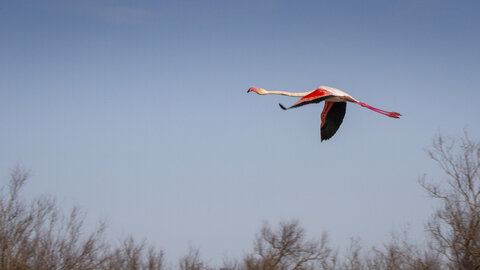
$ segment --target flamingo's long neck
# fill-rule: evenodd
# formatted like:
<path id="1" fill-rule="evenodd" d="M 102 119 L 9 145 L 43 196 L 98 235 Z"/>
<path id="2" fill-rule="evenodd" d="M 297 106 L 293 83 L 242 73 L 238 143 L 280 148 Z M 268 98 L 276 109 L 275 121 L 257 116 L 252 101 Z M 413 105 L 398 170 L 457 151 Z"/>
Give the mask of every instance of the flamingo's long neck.
<path id="1" fill-rule="evenodd" d="M 369 109 L 378 113 L 385 115 L 389 117 L 396 118 L 398 118 L 402 115 L 399 113 L 395 112 L 391 112 L 379 109 L 371 106 L 365 103 L 361 102 L 355 102 L 360 105 L 362 105 L 361 106 Z"/>
<path id="2" fill-rule="evenodd" d="M 279 91 L 269 91 L 262 89 L 263 91 L 257 93 L 263 95 L 269 94 L 273 94 L 282 95 L 293 97 L 302 97 L 307 95 L 313 91 L 298 93 L 293 92 Z"/>

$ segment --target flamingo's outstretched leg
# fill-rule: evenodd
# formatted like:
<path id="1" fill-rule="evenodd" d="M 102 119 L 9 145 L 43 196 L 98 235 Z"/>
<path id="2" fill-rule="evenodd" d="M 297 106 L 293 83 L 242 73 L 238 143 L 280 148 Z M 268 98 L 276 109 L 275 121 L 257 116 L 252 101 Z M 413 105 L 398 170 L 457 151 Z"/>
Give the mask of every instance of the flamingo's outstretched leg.
<path id="1" fill-rule="evenodd" d="M 367 108 L 381 114 L 385 115 L 389 117 L 396 118 L 398 118 L 402 115 L 399 113 L 395 112 L 391 112 L 379 109 L 371 106 L 367 104 L 362 102 L 360 102 L 356 103 L 363 107 Z"/>

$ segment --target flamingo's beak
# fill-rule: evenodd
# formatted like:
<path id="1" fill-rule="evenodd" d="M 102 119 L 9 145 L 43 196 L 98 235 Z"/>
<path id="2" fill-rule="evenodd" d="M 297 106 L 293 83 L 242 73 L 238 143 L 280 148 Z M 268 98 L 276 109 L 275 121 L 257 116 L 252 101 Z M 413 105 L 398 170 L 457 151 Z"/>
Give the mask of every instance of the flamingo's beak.
<path id="1" fill-rule="evenodd" d="M 256 90 L 256 88 L 254 87 L 252 87 L 248 89 L 247 92 L 248 93 L 253 91 L 254 93 Z"/>

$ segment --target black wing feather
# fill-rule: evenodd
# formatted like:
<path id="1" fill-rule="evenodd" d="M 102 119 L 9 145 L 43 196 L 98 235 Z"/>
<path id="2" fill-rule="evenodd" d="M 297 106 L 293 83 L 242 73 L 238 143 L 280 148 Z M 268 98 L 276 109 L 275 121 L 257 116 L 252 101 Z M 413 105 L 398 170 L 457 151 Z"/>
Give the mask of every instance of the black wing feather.
<path id="1" fill-rule="evenodd" d="M 346 102 L 335 102 L 327 113 L 324 125 L 321 128 L 321 141 L 327 140 L 329 139 L 336 133 L 340 126 L 343 121 L 344 115 L 345 117 L 346 107 Z"/>

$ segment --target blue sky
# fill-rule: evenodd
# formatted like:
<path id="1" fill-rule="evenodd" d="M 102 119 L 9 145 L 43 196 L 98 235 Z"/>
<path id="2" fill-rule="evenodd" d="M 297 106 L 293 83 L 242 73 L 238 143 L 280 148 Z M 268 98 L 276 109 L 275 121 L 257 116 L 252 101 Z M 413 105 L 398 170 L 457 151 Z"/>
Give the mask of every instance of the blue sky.
<path id="1" fill-rule="evenodd" d="M 28 196 L 51 192 L 64 206 L 79 205 L 87 212 L 87 220 L 91 225 L 100 218 L 108 219 L 112 238 L 133 234 L 163 248 L 172 262 L 188 251 L 188 245 L 198 246 L 207 260 L 215 262 L 226 256 L 238 258 L 252 249 L 254 236 L 264 220 L 275 223 L 283 219 L 298 218 L 312 238 L 327 230 L 334 245 L 346 247 L 350 237 L 360 237 L 366 245 L 381 244 L 391 232 L 409 225 L 414 237 L 423 236 L 423 226 L 434 206 L 417 184 L 418 177 L 425 173 L 441 181 L 443 176 L 424 152 L 435 135 L 457 136 L 467 129 L 473 138 L 479 139 L 480 32 L 480 5 L 475 1 L 101 1 L 7 1 L 0 6 L 0 170 L 2 184 L 6 182 L 9 168 L 20 162 L 34 173 L 27 190 Z M 297 100 L 281 96 L 260 96 L 245 93 L 249 87 L 304 92 L 319 85 L 336 87 L 373 106 L 402 113 L 402 119 L 396 121 L 350 103 L 342 126 L 331 140 L 320 143 L 319 124 L 322 105 L 312 105 L 285 112 L 279 109 L 277 103 L 292 104 Z"/>

